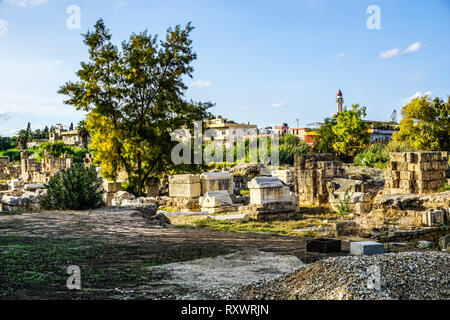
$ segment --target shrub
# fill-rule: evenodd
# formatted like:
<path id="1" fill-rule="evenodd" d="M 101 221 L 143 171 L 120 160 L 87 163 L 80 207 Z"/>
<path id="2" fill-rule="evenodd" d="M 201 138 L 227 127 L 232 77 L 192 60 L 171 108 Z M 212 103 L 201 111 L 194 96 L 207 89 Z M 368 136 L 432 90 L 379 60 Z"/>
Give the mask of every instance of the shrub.
<path id="1" fill-rule="evenodd" d="M 354 159 L 354 164 L 359 166 L 372 167 L 381 168 L 385 167 L 389 160 L 389 154 L 385 145 L 381 144 L 373 144 L 357 155 Z"/>
<path id="2" fill-rule="evenodd" d="M 37 153 L 38 156 L 36 160 L 39 162 L 45 157 L 44 150 L 49 150 L 51 154 L 57 158 L 60 158 L 64 154 L 71 155 L 75 163 L 81 163 L 88 152 L 88 150 L 71 146 L 65 145 L 63 141 L 58 141 L 53 143 L 49 142 L 43 143 L 40 146 L 31 148 L 29 149 L 29 153 Z"/>
<path id="3" fill-rule="evenodd" d="M 440 190 L 439 188 L 439 192 L 441 192 L 450 191 L 450 186 L 447 182 Z"/>
<path id="4" fill-rule="evenodd" d="M 76 163 L 70 168 L 59 172 L 52 177 L 48 183 L 47 194 L 42 203 L 45 209 L 65 210 L 69 209 L 74 210 L 94 209 L 100 206 L 102 202 L 103 189 L 102 188 L 102 180 L 98 175 L 95 168 L 86 169 L 82 164 Z"/>
<path id="5" fill-rule="evenodd" d="M 350 202 L 350 198 L 348 192 L 346 192 L 343 198 L 339 200 L 339 202 L 336 206 L 336 212 L 338 216 L 344 216 L 349 214 L 351 205 Z"/>
<path id="6" fill-rule="evenodd" d="M 10 149 L 2 152 L 0 152 L 0 156 L 4 156 L 4 157 L 8 156 L 9 157 L 11 162 L 20 161 L 21 157 L 20 155 L 20 151 L 16 149 Z"/>

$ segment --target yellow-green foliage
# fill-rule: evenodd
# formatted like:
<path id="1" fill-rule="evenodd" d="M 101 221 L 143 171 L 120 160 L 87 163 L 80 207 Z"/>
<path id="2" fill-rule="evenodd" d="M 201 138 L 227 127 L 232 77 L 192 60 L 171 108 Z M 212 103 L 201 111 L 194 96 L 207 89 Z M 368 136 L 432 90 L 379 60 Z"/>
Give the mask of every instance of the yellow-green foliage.
<path id="1" fill-rule="evenodd" d="M 438 98 L 432 100 L 430 97 L 426 96 L 415 99 L 410 103 L 403 107 L 402 113 L 403 119 L 400 123 L 400 131 L 394 134 L 394 140 L 401 143 L 405 143 L 415 150 L 432 151 L 442 151 L 440 150 L 450 151 L 450 120 L 449 116 L 450 112 L 450 99 L 446 102 Z"/>

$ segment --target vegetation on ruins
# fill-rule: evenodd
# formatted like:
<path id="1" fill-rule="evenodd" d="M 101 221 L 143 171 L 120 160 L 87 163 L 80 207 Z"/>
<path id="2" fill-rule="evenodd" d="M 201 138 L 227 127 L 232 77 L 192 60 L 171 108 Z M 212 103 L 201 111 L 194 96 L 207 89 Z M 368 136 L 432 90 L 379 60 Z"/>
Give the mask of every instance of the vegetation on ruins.
<path id="1" fill-rule="evenodd" d="M 196 58 L 190 37 L 193 27 L 188 23 L 185 28 L 177 26 L 173 29 L 169 28 L 164 41 L 158 41 L 157 36 L 153 36 L 146 31 L 138 34 L 132 34 L 128 40 L 123 42 L 120 49 L 111 43 L 111 34 L 101 19 L 96 23 L 94 32 L 89 32 L 83 36 L 89 52 L 89 62 L 82 62 L 82 68 L 77 73 L 78 81 L 66 83 L 58 92 L 70 97 L 64 102 L 88 113 L 86 127 L 91 135 L 93 148 L 97 151 L 95 160 L 101 165 L 103 177 L 115 180 L 121 170 L 125 170 L 130 183 L 136 186 L 137 193 L 141 195 L 146 183 L 167 173 L 195 171 L 195 166 L 187 165 L 175 166 L 171 159 L 171 152 L 178 143 L 170 138 L 175 129 L 192 128 L 194 121 L 200 121 L 207 117 L 211 103 L 185 102 L 183 95 L 187 88 L 183 80 L 192 76 L 193 68 L 191 64 Z"/>
<path id="2" fill-rule="evenodd" d="M 302 141 L 296 136 L 288 134 L 279 138 L 279 152 L 280 164 L 284 164 L 293 165 L 295 155 L 304 154 L 309 154 L 311 151 L 310 147 L 307 143 Z M 256 159 L 251 159 L 250 145 L 252 145 L 251 140 L 247 138 L 243 141 L 239 142 L 230 150 L 225 146 L 223 145 L 222 155 L 221 159 L 228 160 L 226 155 L 231 154 L 235 162 L 231 163 L 224 161 L 223 162 L 217 161 L 211 165 L 216 169 L 230 168 L 238 164 L 238 161 L 255 162 Z M 262 142 L 260 138 L 256 138 L 253 142 L 255 147 L 257 147 L 258 154 L 254 154 L 253 157 L 257 157 L 257 162 L 264 162 L 269 159 L 262 159 L 264 153 L 267 157 L 271 157 L 272 138 L 267 137 L 267 143 Z M 217 149 L 216 142 L 210 142 L 205 147 L 205 152 L 212 155 L 214 157 Z M 239 150 L 245 145 L 245 159 L 240 159 Z"/>
<path id="3" fill-rule="evenodd" d="M 88 152 L 88 150 L 71 146 L 66 145 L 64 142 L 60 141 L 53 142 L 55 143 L 47 142 L 43 143 L 38 146 L 27 149 L 29 154 L 37 154 L 36 160 L 39 162 L 45 157 L 45 150 L 49 151 L 51 155 L 55 156 L 57 158 L 61 158 L 64 154 L 71 155 L 75 163 L 81 163 L 85 157 Z"/>
<path id="4" fill-rule="evenodd" d="M 437 97 L 433 99 L 427 96 L 423 96 L 415 99 L 404 107 L 402 111 L 403 119 L 400 123 L 400 131 L 394 134 L 394 141 L 405 144 L 418 151 L 450 151 L 450 96 L 447 102 Z"/>
<path id="5" fill-rule="evenodd" d="M 388 150 L 385 145 L 380 143 L 376 143 L 371 145 L 368 147 L 354 158 L 354 164 L 360 166 L 369 167 L 373 167 L 381 169 L 385 168 L 387 163 L 389 162 L 389 154 Z"/>
<path id="6" fill-rule="evenodd" d="M 77 163 L 69 168 L 61 171 L 54 175 L 49 181 L 47 189 L 47 195 L 43 200 L 42 205 L 45 209 L 64 210 L 82 210 L 98 208 L 101 204 L 103 195 L 102 181 L 94 167 L 86 168 L 81 163 Z"/>
<path id="7" fill-rule="evenodd" d="M 314 148 L 318 153 L 335 153 L 341 160 L 351 160 L 370 143 L 370 135 L 368 132 L 368 125 L 362 120 L 366 115 L 366 108 L 355 104 L 348 110 L 345 108 L 343 112 L 334 115 L 333 118 L 326 118 L 324 124 L 319 131 L 319 135 Z"/>
<path id="8" fill-rule="evenodd" d="M 347 192 L 346 191 L 343 197 L 344 198 L 341 198 L 336 206 L 336 212 L 338 216 L 345 216 L 349 214 L 350 212 L 351 207 L 349 193 Z"/>
<path id="9" fill-rule="evenodd" d="M 9 157 L 10 161 L 13 162 L 20 161 L 20 150 L 16 149 L 8 149 L 10 150 L 1 151 L 0 154 L 1 157 Z"/>

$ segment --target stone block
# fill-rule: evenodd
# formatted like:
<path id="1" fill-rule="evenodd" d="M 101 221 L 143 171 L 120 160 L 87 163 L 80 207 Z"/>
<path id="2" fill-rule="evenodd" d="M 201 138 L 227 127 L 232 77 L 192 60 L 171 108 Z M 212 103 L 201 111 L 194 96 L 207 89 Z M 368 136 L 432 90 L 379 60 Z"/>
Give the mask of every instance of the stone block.
<path id="1" fill-rule="evenodd" d="M 207 172 L 209 173 L 204 173 L 200 176 L 201 186 L 201 195 L 205 195 L 207 192 L 225 190 L 231 195 L 233 194 L 233 179 L 232 175 L 228 172 Z"/>
<path id="2" fill-rule="evenodd" d="M 215 208 L 232 205 L 232 200 L 230 196 L 226 190 L 221 190 L 223 191 L 219 191 L 209 192 L 199 199 L 199 203 L 202 208 Z"/>
<path id="3" fill-rule="evenodd" d="M 332 239 L 321 238 L 317 239 L 309 240 L 307 243 L 306 251 L 308 252 L 325 253 L 325 254 L 330 253 L 336 253 L 341 252 L 341 240 Z"/>
<path id="4" fill-rule="evenodd" d="M 249 221 L 249 219 L 250 219 L 248 214 L 233 214 L 231 215 L 224 215 L 212 216 L 208 216 L 209 220 L 210 219 L 221 221 L 238 220 L 245 221 Z"/>
<path id="5" fill-rule="evenodd" d="M 279 178 L 279 180 L 288 185 L 290 185 L 294 183 L 294 171 L 292 170 L 275 170 L 272 172 L 272 176 L 275 177 Z"/>
<path id="6" fill-rule="evenodd" d="M 172 197 L 197 198 L 201 196 L 201 188 L 200 177 L 197 175 L 192 175 L 186 174 L 188 175 L 181 175 L 171 176 L 169 179 L 169 196 Z"/>
<path id="7" fill-rule="evenodd" d="M 365 255 L 369 256 L 379 254 L 383 254 L 384 252 L 384 245 L 380 243 L 374 242 L 369 242 L 351 242 L 350 245 L 350 252 L 352 255 L 356 255 L 360 256 Z"/>

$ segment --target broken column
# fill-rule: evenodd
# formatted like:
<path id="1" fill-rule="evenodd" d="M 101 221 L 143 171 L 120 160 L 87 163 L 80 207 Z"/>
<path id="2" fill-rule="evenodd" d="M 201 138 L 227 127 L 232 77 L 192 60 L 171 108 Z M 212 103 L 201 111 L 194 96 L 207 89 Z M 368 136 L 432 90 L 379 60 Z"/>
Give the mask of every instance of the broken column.
<path id="1" fill-rule="evenodd" d="M 401 194 L 424 194 L 436 192 L 447 182 L 446 177 L 446 171 L 448 167 L 448 152 L 405 152 L 403 153 L 391 153 L 390 158 L 385 175 L 385 185 L 384 194 L 388 195 Z"/>
<path id="2" fill-rule="evenodd" d="M 345 171 L 342 167 L 342 162 L 338 161 L 334 155 L 330 154 L 315 154 L 313 155 L 299 155 L 295 156 L 295 176 L 294 183 L 296 193 L 300 196 L 299 201 L 301 205 L 323 205 L 328 203 L 328 196 L 327 183 L 336 178 L 345 178 Z"/>
<path id="3" fill-rule="evenodd" d="M 251 218 L 261 220 L 285 219 L 293 217 L 296 211 L 296 207 L 293 199 L 293 195 L 290 191 L 290 188 L 286 186 L 276 177 L 256 177 L 248 185 L 250 192 L 250 205 L 240 208 L 241 212 L 249 214 Z"/>

